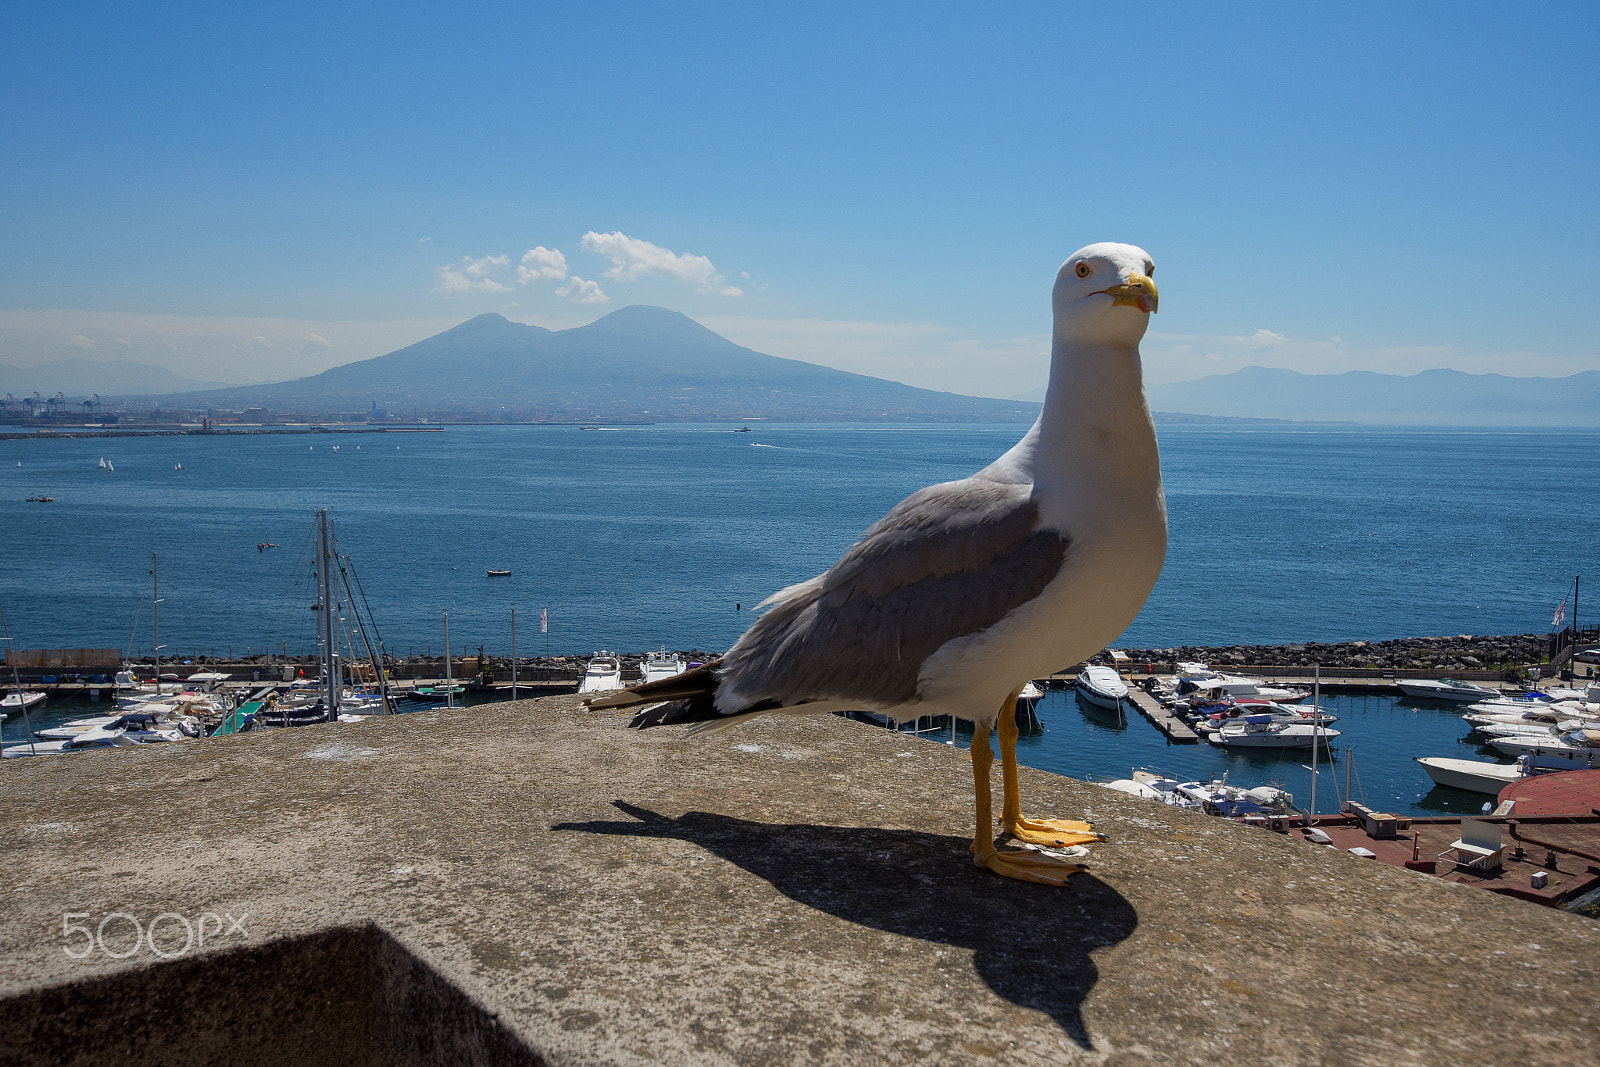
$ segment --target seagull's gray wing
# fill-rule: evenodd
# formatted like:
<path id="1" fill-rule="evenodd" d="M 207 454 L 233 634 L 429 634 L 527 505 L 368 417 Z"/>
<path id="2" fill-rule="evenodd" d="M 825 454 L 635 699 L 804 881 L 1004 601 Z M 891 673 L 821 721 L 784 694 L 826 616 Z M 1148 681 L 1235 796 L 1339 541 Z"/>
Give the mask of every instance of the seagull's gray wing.
<path id="1" fill-rule="evenodd" d="M 948 641 L 986 629 L 1038 595 L 1061 570 L 1071 543 L 1065 532 L 1038 527 L 1038 510 L 1029 486 L 971 478 L 925 488 L 905 499 L 877 523 L 824 575 L 776 594 L 769 609 L 724 657 L 721 688 L 735 692 L 745 707 L 770 701 L 785 706 L 817 700 L 861 701 L 865 706 L 888 707 L 914 700 L 922 663 Z"/>

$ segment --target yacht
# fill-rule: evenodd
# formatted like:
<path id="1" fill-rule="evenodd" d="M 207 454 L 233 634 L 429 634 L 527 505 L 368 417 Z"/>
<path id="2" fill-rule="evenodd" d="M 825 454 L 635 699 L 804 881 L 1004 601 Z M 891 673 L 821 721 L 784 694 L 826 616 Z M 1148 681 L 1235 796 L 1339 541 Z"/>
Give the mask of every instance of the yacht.
<path id="1" fill-rule="evenodd" d="M 1090 664 L 1076 677 L 1076 690 L 1078 695 L 1088 703 L 1110 710 L 1117 710 L 1128 695 L 1128 688 L 1114 668 Z"/>
<path id="2" fill-rule="evenodd" d="M 584 693 L 622 689 L 620 660 L 614 655 L 603 650 L 594 655 L 589 661 L 578 691 Z"/>
<path id="3" fill-rule="evenodd" d="M 1437 680 L 1417 679 L 1399 679 L 1396 683 L 1405 694 L 1415 698 L 1456 702 L 1470 704 L 1502 696 L 1498 690 L 1447 678 Z"/>
<path id="4" fill-rule="evenodd" d="M 669 653 L 663 645 L 660 651 L 648 654 L 640 664 L 642 683 L 647 684 L 683 673 L 688 668 L 682 657 L 675 653 Z"/>
<path id="5" fill-rule="evenodd" d="M 1268 715 L 1273 722 L 1292 723 L 1296 722 L 1319 723 L 1325 727 L 1338 721 L 1338 716 L 1319 706 L 1287 705 L 1271 701 L 1252 701 L 1232 701 L 1193 709 L 1191 715 L 1184 717 L 1195 719 L 1191 724 L 1201 728 L 1219 728 L 1232 720 L 1249 715 Z"/>
<path id="6" fill-rule="evenodd" d="M 1328 729 L 1315 722 L 1274 722 L 1270 715 L 1250 715 L 1228 722 L 1206 737 L 1209 742 L 1223 747 L 1273 749 L 1309 748 L 1319 741 L 1325 743 L 1341 736 L 1341 731 Z"/>
<path id="7" fill-rule="evenodd" d="M 1184 662 L 1179 664 L 1176 696 L 1203 702 L 1232 698 L 1264 699 L 1282 703 L 1298 703 L 1311 695 L 1309 689 L 1277 687 L 1264 684 L 1261 680 L 1214 671 L 1204 663 Z"/>
<path id="8" fill-rule="evenodd" d="M 1437 757 L 1417 757 L 1414 761 L 1420 764 L 1435 784 L 1439 785 L 1497 796 L 1505 787 L 1529 776 L 1525 761 L 1507 765 L 1482 761 Z"/>
<path id="9" fill-rule="evenodd" d="M 1600 730 L 1587 729 L 1574 731 L 1564 736 L 1552 735 L 1543 738 L 1524 736 L 1501 737 L 1492 739 L 1489 743 L 1500 751 L 1514 756 L 1530 755 L 1536 757 L 1539 766 L 1557 769 L 1600 769 Z"/>

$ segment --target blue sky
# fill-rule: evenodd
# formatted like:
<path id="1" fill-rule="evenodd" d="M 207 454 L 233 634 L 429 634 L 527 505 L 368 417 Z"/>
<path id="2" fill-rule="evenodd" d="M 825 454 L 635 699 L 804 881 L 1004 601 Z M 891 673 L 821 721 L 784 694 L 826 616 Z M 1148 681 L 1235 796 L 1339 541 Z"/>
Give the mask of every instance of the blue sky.
<path id="1" fill-rule="evenodd" d="M 0 20 L 0 364 L 29 365 L 70 357 L 158 362 L 192 378 L 276 380 L 383 353 L 486 310 L 560 329 L 636 302 L 669 306 L 759 350 L 940 388 L 1002 396 L 1025 395 L 1044 381 L 1051 279 L 1064 256 L 1092 240 L 1128 240 L 1152 252 L 1164 301 L 1144 347 L 1151 381 L 1180 381 L 1253 363 L 1308 371 L 1457 369 L 1557 376 L 1600 367 L 1596 327 L 1599 8 L 1591 4 L 1013 4 L 709 4 L 299 5 L 9 5 Z"/>

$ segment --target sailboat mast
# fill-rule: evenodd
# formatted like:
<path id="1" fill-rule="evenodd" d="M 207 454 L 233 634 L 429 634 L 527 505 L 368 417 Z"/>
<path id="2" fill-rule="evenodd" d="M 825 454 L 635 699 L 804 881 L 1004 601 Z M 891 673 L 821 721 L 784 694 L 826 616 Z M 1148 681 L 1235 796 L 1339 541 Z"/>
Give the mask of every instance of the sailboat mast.
<path id="1" fill-rule="evenodd" d="M 317 512 L 318 552 L 319 627 L 322 649 L 322 673 L 326 722 L 338 721 L 339 676 L 333 601 L 334 592 L 330 564 L 331 559 L 330 534 L 326 510 L 320 508 Z"/>
<path id="2" fill-rule="evenodd" d="M 1313 755 L 1311 771 L 1311 788 L 1310 807 L 1311 821 L 1315 820 L 1317 804 L 1317 787 L 1321 715 L 1320 702 L 1320 663 L 1314 667 L 1314 679 L 1312 705 L 1313 709 Z"/>
<path id="3" fill-rule="evenodd" d="M 350 581 L 350 561 L 347 555 L 341 562 L 340 571 L 342 583 L 351 608 L 356 630 L 362 641 L 368 661 L 372 668 L 386 714 L 392 711 L 389 701 L 387 682 L 383 666 L 368 636 L 361 612 L 357 605 Z M 352 656 L 356 652 L 352 645 Z"/>
<path id="4" fill-rule="evenodd" d="M 156 693 L 160 696 L 161 688 L 160 653 L 161 645 L 159 641 L 159 604 L 158 553 L 152 552 L 152 594 L 153 616 L 154 664 L 156 688 Z"/>
<path id="5" fill-rule="evenodd" d="M 445 674 L 446 708 L 453 708 L 453 682 L 451 666 L 448 620 L 448 612 L 444 611 L 443 616 L 445 651 Z"/>

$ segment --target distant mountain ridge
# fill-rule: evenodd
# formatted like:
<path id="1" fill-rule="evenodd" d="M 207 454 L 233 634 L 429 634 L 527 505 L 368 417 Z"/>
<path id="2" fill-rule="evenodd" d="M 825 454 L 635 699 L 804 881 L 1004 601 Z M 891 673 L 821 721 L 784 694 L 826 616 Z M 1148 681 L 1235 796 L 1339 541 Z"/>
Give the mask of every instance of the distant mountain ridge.
<path id="1" fill-rule="evenodd" d="M 687 421 L 749 417 L 803 421 L 904 419 L 1017 422 L 1035 419 L 1040 405 L 939 392 L 756 352 L 735 344 L 678 312 L 635 304 L 582 327 L 560 331 L 512 322 L 495 313 L 485 314 L 395 352 L 283 383 L 202 391 L 163 398 L 163 405 L 313 411 L 354 411 L 373 405 L 404 415 L 600 421 L 608 420 Z"/>
<path id="2" fill-rule="evenodd" d="M 1298 421 L 1342 421 L 1372 424 L 1523 426 L 1600 426 L 1600 371 L 1587 371 L 1562 378 L 1518 377 L 1437 369 L 1404 376 L 1357 370 L 1334 375 L 1309 375 L 1286 369 L 1251 366 L 1226 375 L 1210 376 L 1193 381 L 1149 387 L 1147 391 L 1152 408 L 1216 416 L 1288 419 Z"/>
<path id="3" fill-rule="evenodd" d="M 110 395 L 149 395 L 225 387 L 225 383 L 193 380 L 177 374 L 162 366 L 121 361 L 94 361 L 81 358 L 73 358 L 25 368 L 0 363 L 0 394 L 10 393 L 20 399 L 37 392 L 47 398 L 60 392 L 76 398 L 93 394 Z"/>

